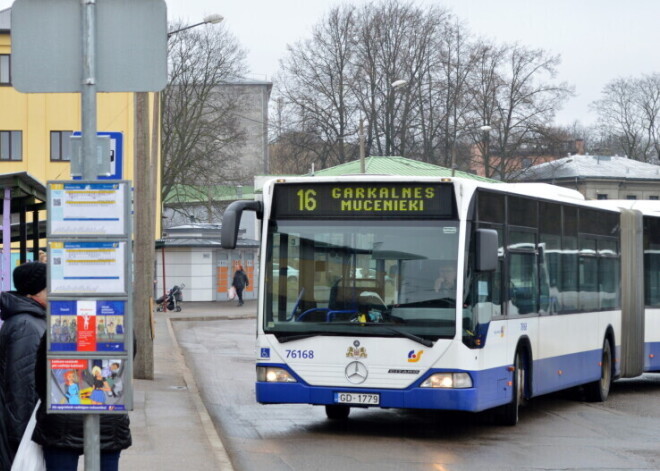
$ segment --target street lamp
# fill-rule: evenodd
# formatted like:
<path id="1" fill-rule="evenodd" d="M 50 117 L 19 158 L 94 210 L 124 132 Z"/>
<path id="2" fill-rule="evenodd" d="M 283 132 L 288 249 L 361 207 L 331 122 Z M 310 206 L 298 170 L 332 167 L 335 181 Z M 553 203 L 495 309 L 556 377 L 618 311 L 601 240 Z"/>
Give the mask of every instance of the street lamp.
<path id="1" fill-rule="evenodd" d="M 484 169 L 489 165 L 489 150 L 490 132 L 493 128 L 489 125 L 484 125 L 479 128 L 483 134 L 483 157 Z"/>
<path id="2" fill-rule="evenodd" d="M 211 14 L 204 17 L 201 22 L 185 26 L 181 28 L 168 32 L 167 36 L 168 40 L 174 35 L 180 32 L 194 28 L 206 24 L 217 24 L 223 21 L 224 17 L 219 14 Z M 163 244 L 162 272 L 163 284 L 163 295 L 166 296 L 167 294 L 166 275 L 165 270 L 165 245 Z M 159 92 L 156 92 L 154 100 L 154 124 L 156 121 L 156 117 L 160 112 L 160 101 L 161 97 Z M 152 177 L 153 186 L 155 191 L 155 171 Z M 163 204 L 161 200 L 161 208 Z M 162 226 L 161 231 L 162 233 Z"/>
<path id="3" fill-rule="evenodd" d="M 223 21 L 224 17 L 218 14 L 211 14 L 204 17 L 202 21 L 198 23 L 186 26 L 179 29 L 168 32 L 167 37 L 169 38 L 173 35 L 182 31 L 190 29 L 201 25 L 208 24 L 215 24 L 219 23 Z"/>
<path id="4" fill-rule="evenodd" d="M 360 169 L 360 173 L 363 174 L 365 173 L 365 144 L 364 125 L 367 119 L 363 118 L 360 118 L 358 133 L 359 141 L 359 147 Z"/>
<path id="5" fill-rule="evenodd" d="M 142 379 L 154 379 L 154 356 L 151 329 L 151 295 L 153 289 L 155 249 L 154 245 L 155 221 L 153 217 L 156 186 L 156 172 L 158 156 L 158 135 L 160 118 L 160 93 L 155 91 L 153 102 L 153 126 L 151 144 L 149 140 L 149 93 L 137 91 L 134 95 L 134 154 L 133 158 L 135 187 L 134 191 L 135 213 L 135 224 L 134 291 L 133 306 L 136 313 L 134 328 L 138 353 L 134 366 L 135 377 Z M 181 28 L 167 33 L 168 40 L 173 34 L 207 23 L 216 24 L 223 20 L 222 16 L 216 14 L 206 16 L 202 22 Z M 165 279 L 163 279 L 164 291 L 166 291 Z"/>
<path id="6" fill-rule="evenodd" d="M 394 89 L 397 89 L 405 87 L 408 83 L 408 81 L 404 79 L 400 79 L 391 83 L 391 87 Z"/>

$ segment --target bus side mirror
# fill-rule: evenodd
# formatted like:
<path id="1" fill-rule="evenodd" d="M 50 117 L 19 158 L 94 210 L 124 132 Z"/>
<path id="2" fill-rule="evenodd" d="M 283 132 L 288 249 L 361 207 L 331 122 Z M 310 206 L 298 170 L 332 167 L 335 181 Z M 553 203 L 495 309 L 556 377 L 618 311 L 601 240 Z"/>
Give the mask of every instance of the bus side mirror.
<path id="1" fill-rule="evenodd" d="M 263 212 L 263 207 L 260 201 L 241 200 L 232 202 L 227 208 L 224 213 L 222 221 L 221 238 L 221 244 L 223 249 L 234 249 L 236 246 L 241 217 L 244 210 L 249 210 L 257 212 L 257 217 L 260 218 Z"/>
<path id="2" fill-rule="evenodd" d="M 476 270 L 480 272 L 496 271 L 498 264 L 498 248 L 499 248 L 497 231 L 492 229 L 476 229 Z"/>

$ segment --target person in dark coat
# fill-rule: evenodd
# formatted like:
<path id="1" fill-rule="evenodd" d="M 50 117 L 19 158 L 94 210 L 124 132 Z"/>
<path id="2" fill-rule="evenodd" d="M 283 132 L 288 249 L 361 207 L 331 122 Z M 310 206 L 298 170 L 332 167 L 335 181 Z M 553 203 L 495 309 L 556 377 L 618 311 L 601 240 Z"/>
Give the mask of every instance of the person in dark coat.
<path id="1" fill-rule="evenodd" d="M 37 421 L 32 439 L 43 447 L 44 457 L 48 471 L 76 471 L 78 467 L 79 456 L 84 453 L 84 435 L 83 414 L 46 414 L 47 398 L 47 387 L 46 382 L 48 376 L 46 350 L 47 346 L 46 335 L 44 335 L 38 348 L 36 365 L 33 373 L 36 384 L 36 388 L 41 404 L 37 412 Z M 100 471 L 117 471 L 121 451 L 133 445 L 130 429 L 130 422 L 128 414 L 106 414 L 100 416 Z"/>
<path id="2" fill-rule="evenodd" d="M 244 304 L 242 294 L 245 287 L 249 286 L 249 280 L 247 274 L 245 273 L 241 264 L 238 264 L 232 281 L 232 285 L 236 290 L 237 295 L 238 299 L 238 306 L 242 306 Z"/>
<path id="3" fill-rule="evenodd" d="M 34 371 L 39 343 L 46 330 L 47 281 L 46 264 L 38 262 L 30 262 L 14 268 L 13 278 L 16 291 L 0 292 L 0 315 L 3 321 L 0 331 L 0 435 L 0 470 L 9 470 L 37 400 L 34 379 Z"/>

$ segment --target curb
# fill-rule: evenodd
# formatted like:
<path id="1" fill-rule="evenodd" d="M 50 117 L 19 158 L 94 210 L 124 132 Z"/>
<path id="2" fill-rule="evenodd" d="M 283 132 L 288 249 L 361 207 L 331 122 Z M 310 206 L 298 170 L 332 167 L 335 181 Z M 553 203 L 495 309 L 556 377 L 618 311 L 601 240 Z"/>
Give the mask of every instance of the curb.
<path id="1" fill-rule="evenodd" d="M 226 315 L 222 316 L 214 315 L 189 316 L 183 317 L 168 317 L 167 319 L 170 321 L 174 321 L 179 322 L 184 321 L 212 321 L 225 320 L 248 319 L 252 318 L 256 319 L 256 314 L 242 314 L 240 315 Z"/>
<path id="2" fill-rule="evenodd" d="M 183 320 L 218 320 L 223 318 L 212 317 L 208 316 L 199 316 L 201 317 L 179 318 L 166 318 L 167 326 L 169 334 L 173 343 L 178 363 L 191 396 L 206 435 L 215 456 L 220 471 L 235 471 L 222 441 L 216 430 L 209 413 L 200 396 L 198 388 L 194 378 L 185 361 L 184 356 L 173 329 L 172 321 Z M 213 469 L 210 465 L 208 469 Z"/>

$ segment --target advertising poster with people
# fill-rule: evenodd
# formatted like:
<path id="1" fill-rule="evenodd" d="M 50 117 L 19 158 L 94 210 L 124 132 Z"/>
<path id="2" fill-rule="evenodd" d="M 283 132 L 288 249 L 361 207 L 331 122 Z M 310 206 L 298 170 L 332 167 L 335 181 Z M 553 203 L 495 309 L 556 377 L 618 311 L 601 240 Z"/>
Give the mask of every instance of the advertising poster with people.
<path id="1" fill-rule="evenodd" d="M 59 300 L 50 302 L 50 351 L 76 352 L 125 352 L 125 318 L 126 302 L 121 300 Z"/>
<path id="2" fill-rule="evenodd" d="M 124 392 L 124 379 L 125 361 L 120 359 L 51 359 L 50 364 L 50 411 L 125 411 Z"/>

